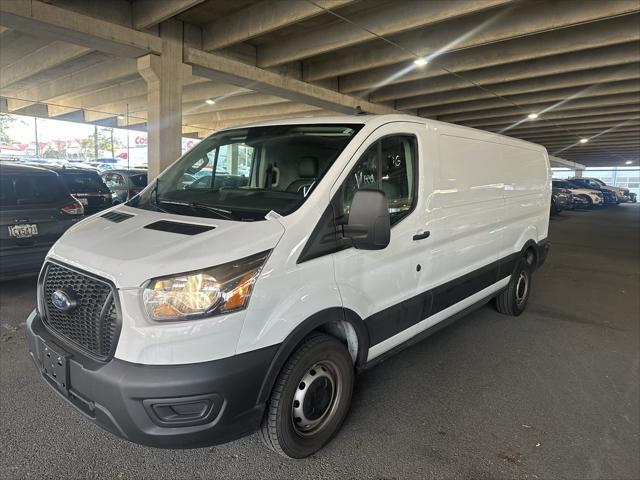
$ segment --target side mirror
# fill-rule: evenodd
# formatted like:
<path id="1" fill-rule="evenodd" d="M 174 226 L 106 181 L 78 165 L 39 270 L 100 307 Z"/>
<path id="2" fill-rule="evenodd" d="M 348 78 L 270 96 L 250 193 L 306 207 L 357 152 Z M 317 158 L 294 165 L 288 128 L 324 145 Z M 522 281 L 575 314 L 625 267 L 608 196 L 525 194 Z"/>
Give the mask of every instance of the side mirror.
<path id="1" fill-rule="evenodd" d="M 371 250 L 377 250 L 386 248 L 390 241 L 390 218 L 385 194 L 379 190 L 358 190 L 354 195 L 349 214 L 347 224 L 343 226 L 343 235 L 351 240 L 353 245 L 356 249 Z"/>

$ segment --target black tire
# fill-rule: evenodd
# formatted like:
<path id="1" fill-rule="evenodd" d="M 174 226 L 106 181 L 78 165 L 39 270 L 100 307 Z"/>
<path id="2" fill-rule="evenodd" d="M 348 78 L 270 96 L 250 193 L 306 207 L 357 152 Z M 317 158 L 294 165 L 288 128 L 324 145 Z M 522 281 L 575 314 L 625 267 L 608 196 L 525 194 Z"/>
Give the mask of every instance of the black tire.
<path id="1" fill-rule="evenodd" d="M 587 195 L 582 195 L 582 198 L 585 198 L 587 202 L 587 207 L 585 207 L 589 209 L 593 208 L 593 200 Z"/>
<path id="2" fill-rule="evenodd" d="M 512 276 L 508 285 L 496 298 L 496 308 L 500 313 L 512 316 L 519 316 L 525 310 L 529 297 L 531 289 L 532 270 L 532 266 L 527 262 L 525 258 L 522 258 Z"/>
<path id="3" fill-rule="evenodd" d="M 313 334 L 304 341 L 285 363 L 277 379 L 268 402 L 260 431 L 260 436 L 267 447 L 281 455 L 292 458 L 304 458 L 313 454 L 330 441 L 340 428 L 349 410 L 355 377 L 354 365 L 346 347 L 335 338 L 324 334 Z"/>

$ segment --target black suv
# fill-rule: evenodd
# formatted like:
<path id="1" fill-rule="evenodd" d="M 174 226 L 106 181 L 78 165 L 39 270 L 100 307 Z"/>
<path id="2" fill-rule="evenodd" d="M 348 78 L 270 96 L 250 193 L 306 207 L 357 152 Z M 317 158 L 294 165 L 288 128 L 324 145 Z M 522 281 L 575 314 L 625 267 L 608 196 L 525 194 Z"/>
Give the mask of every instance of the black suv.
<path id="1" fill-rule="evenodd" d="M 4 280 L 9 278 L 37 274 L 48 251 L 55 241 L 71 226 L 83 217 L 84 209 L 81 203 L 71 195 L 62 179 L 57 173 L 45 168 L 0 162 L 0 279 Z"/>
<path id="2" fill-rule="evenodd" d="M 86 215 L 91 215 L 112 206 L 112 194 L 97 171 L 89 168 L 81 168 L 67 165 L 61 166 L 48 165 L 42 167 L 56 172 L 62 179 L 70 193 L 82 204 Z"/>

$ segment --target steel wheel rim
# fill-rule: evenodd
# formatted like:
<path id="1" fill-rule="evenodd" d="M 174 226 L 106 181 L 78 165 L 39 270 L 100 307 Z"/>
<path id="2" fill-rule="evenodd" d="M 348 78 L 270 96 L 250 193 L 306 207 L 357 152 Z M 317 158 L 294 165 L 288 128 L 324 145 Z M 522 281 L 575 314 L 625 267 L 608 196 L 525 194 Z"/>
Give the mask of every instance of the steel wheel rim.
<path id="1" fill-rule="evenodd" d="M 310 436 L 322 431 L 334 416 L 343 390 L 337 366 L 332 361 L 324 360 L 310 367 L 298 382 L 291 406 L 291 412 L 293 428 L 298 435 L 305 436 Z"/>
<path id="2" fill-rule="evenodd" d="M 517 305 L 521 306 L 527 298 L 529 287 L 529 277 L 525 271 L 521 271 L 518 278 L 515 291 Z"/>

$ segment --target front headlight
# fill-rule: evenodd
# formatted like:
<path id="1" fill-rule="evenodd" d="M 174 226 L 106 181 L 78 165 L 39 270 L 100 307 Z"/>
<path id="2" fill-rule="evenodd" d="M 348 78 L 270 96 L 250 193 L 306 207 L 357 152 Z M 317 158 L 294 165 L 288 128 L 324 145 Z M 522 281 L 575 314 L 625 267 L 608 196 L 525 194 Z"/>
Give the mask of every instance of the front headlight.
<path id="1" fill-rule="evenodd" d="M 158 321 L 165 321 L 200 318 L 233 312 L 246 308 L 255 282 L 270 252 L 266 251 L 239 260 L 200 271 L 152 279 L 143 289 L 143 301 L 145 309 L 150 319 Z"/>

